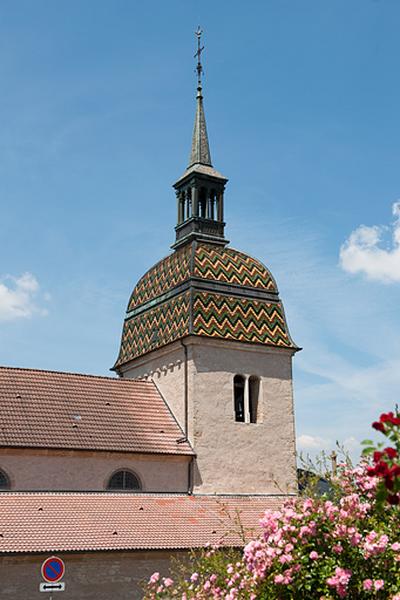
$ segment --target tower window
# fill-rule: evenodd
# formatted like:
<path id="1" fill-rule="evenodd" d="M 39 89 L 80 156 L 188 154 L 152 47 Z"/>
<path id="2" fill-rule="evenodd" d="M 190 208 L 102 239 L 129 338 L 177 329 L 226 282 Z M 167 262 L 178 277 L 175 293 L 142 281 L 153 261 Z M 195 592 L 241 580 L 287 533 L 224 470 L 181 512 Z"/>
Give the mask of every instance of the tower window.
<path id="1" fill-rule="evenodd" d="M 139 491 L 142 487 L 138 478 L 135 474 L 130 471 L 126 470 L 119 470 L 112 475 L 108 483 L 107 488 L 109 490 L 134 490 Z"/>
<path id="2" fill-rule="evenodd" d="M 1 470 L 0 471 L 0 490 L 6 490 L 10 489 L 10 484 L 9 479 L 5 472 Z"/>
<path id="3" fill-rule="evenodd" d="M 247 378 L 241 375 L 235 375 L 233 382 L 234 402 L 235 422 L 256 423 L 260 420 L 259 410 L 260 378 L 253 375 Z"/>
<path id="4" fill-rule="evenodd" d="M 238 422 L 245 422 L 245 408 L 244 401 L 245 381 L 244 377 L 239 375 L 234 376 L 234 400 L 235 420 Z"/>
<path id="5" fill-rule="evenodd" d="M 259 398 L 260 381 L 258 377 L 252 375 L 249 379 L 249 415 L 250 423 L 256 423 L 257 421 L 258 402 Z"/>

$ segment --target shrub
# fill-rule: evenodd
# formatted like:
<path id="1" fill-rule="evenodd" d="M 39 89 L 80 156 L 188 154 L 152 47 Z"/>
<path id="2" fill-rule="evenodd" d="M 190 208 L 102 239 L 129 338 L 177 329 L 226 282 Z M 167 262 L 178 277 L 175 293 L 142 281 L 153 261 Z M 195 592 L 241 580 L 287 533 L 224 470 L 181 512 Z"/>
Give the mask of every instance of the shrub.
<path id="1" fill-rule="evenodd" d="M 267 600 L 306 599 L 333 600 L 337 598 L 357 599 L 362 598 L 400 600 L 400 507 L 398 502 L 400 487 L 399 459 L 400 447 L 400 419 L 397 411 L 381 416 L 374 426 L 394 444 L 394 448 L 380 444 L 377 448 L 368 440 L 365 453 L 372 456 L 373 466 L 364 458 L 358 467 L 344 463 L 338 466 L 337 475 L 330 480 L 329 495 L 287 500 L 280 511 L 273 512 L 267 511 L 261 521 L 262 537 L 247 544 L 240 556 L 232 550 L 217 549 L 207 550 L 196 557 L 193 564 L 183 565 L 168 579 L 153 575 L 148 585 L 145 597 L 149 600 L 165 598 L 231 600 Z"/>

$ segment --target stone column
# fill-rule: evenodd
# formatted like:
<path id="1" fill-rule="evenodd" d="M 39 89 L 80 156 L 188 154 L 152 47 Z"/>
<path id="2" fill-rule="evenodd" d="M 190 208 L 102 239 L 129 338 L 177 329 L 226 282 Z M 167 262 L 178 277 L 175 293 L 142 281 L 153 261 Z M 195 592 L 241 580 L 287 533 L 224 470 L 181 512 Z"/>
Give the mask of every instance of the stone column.
<path id="1" fill-rule="evenodd" d="M 181 222 L 181 193 L 178 191 L 176 191 L 177 205 L 177 224 L 179 225 Z"/>
<path id="2" fill-rule="evenodd" d="M 223 212 L 223 202 L 224 200 L 223 191 L 219 191 L 217 195 L 218 201 L 217 199 L 218 212 L 217 217 L 218 221 L 223 222 L 224 217 Z"/>
<path id="3" fill-rule="evenodd" d="M 210 193 L 210 216 L 209 218 L 213 220 L 215 219 L 215 211 L 214 213 L 215 205 L 215 192 L 213 189 Z"/>
<path id="4" fill-rule="evenodd" d="M 193 186 L 192 189 L 192 216 L 197 217 L 199 213 L 198 210 L 198 197 L 199 193 L 198 188 L 197 186 Z"/>

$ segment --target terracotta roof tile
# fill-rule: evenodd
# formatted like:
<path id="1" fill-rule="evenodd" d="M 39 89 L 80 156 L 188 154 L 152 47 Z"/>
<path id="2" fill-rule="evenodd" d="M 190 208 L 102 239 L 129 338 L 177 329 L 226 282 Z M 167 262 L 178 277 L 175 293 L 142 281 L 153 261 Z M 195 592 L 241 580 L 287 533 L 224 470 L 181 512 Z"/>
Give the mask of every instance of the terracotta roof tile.
<path id="1" fill-rule="evenodd" d="M 260 534 L 259 521 L 265 510 L 278 510 L 281 506 L 285 497 L 273 496 L 202 496 L 117 493 L 79 493 L 1 492 L 0 497 L 1 524 L 0 529 L 0 553 L 35 552 L 124 550 L 145 549 L 183 549 L 219 543 L 226 546 L 239 546 L 243 543 L 237 522 L 238 516 L 248 539 Z"/>
<path id="2" fill-rule="evenodd" d="M 188 442 L 176 443 L 183 437 L 183 433 L 155 385 L 151 382 L 69 373 L 0 367 L 0 446 L 34 447 L 175 454 L 194 454 Z"/>

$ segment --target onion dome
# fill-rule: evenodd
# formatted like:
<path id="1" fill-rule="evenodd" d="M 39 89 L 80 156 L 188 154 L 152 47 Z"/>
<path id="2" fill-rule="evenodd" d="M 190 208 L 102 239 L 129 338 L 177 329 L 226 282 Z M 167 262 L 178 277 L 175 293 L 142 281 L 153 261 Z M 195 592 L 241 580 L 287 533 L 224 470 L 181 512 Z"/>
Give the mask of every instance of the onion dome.
<path id="1" fill-rule="evenodd" d="M 182 247 L 153 266 L 138 282 L 130 298 L 125 319 L 119 355 L 114 370 L 143 355 L 189 335 L 259 344 L 284 348 L 297 349 L 290 336 L 276 284 L 269 270 L 259 260 L 232 248 L 195 241 Z"/>

